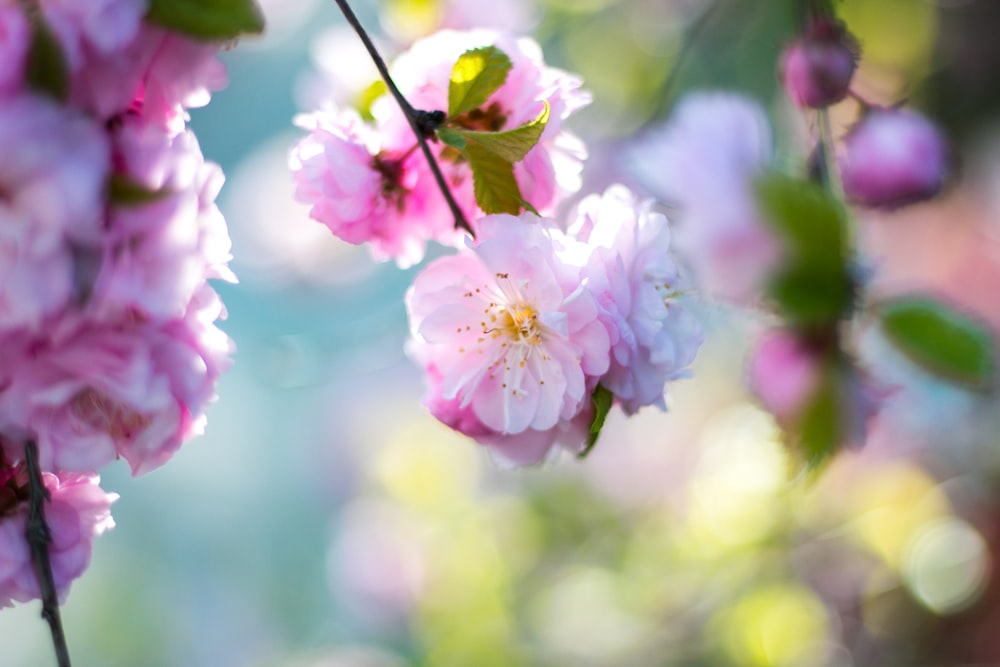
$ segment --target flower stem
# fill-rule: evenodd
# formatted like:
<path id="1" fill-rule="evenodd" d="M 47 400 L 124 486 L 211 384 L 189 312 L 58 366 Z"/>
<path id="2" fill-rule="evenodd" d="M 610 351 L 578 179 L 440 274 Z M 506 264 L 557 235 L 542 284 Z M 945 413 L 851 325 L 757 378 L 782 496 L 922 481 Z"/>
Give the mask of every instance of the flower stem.
<path id="1" fill-rule="evenodd" d="M 454 197 L 427 142 L 427 136 L 433 136 L 434 131 L 445 119 L 444 113 L 439 111 L 428 112 L 416 109 L 406 100 L 393 81 L 383 59 L 346 0 L 335 0 L 348 23 L 355 30 L 368 52 L 387 87 L 401 109 L 412 129 L 430 167 L 439 188 L 446 200 L 455 220 L 454 225 L 456 229 L 462 229 L 474 236 L 474 233 Z"/>
<path id="2" fill-rule="evenodd" d="M 817 118 L 819 134 L 819 149 L 821 153 L 821 167 L 823 183 L 830 193 L 840 200 L 844 200 L 844 193 L 837 166 L 834 152 L 832 128 L 828 109 L 824 108 L 817 111 Z"/>
<path id="3" fill-rule="evenodd" d="M 51 498 L 44 484 L 38 462 L 37 445 L 32 439 L 25 443 L 25 460 L 28 474 L 29 494 L 29 511 L 26 527 L 26 538 L 30 547 L 32 560 L 39 583 L 43 605 L 42 616 L 49 624 L 57 660 L 58 667 L 71 667 L 70 658 L 61 620 L 58 599 L 51 566 L 49 550 L 51 534 L 45 519 L 43 503 Z"/>

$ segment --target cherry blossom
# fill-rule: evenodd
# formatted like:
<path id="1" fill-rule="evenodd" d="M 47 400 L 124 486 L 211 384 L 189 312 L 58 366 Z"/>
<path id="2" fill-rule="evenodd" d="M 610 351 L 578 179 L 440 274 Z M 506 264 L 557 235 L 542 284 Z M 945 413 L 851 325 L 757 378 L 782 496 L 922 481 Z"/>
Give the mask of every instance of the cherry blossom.
<path id="1" fill-rule="evenodd" d="M 518 217 L 502 215 L 484 217 L 476 243 L 460 254 L 435 260 L 419 274 L 406 296 L 417 360 L 434 365 L 440 373 L 443 399 L 460 398 L 459 407 L 471 406 L 476 417 L 487 429 L 506 434 L 519 434 L 530 428 L 543 431 L 579 414 L 587 397 L 588 377 L 600 377 L 608 368 L 609 335 L 599 320 L 596 301 L 580 284 L 580 270 L 559 260 L 560 233 L 528 213 Z"/>
<path id="2" fill-rule="evenodd" d="M 632 155 L 639 178 L 657 197 L 678 210 L 674 240 L 678 251 L 692 267 L 699 285 L 710 295 L 741 302 L 752 299 L 778 256 L 777 243 L 760 216 L 752 189 L 753 179 L 768 166 L 772 158 L 771 131 L 764 112 L 756 102 L 735 93 L 703 92 L 689 95 L 681 101 L 670 120 L 650 133 L 634 150 Z"/>
<path id="3" fill-rule="evenodd" d="M 679 270 L 670 251 L 670 231 L 665 217 L 652 211 L 652 200 L 640 202 L 624 186 L 612 186 L 601 195 L 591 195 L 580 202 L 572 218 L 570 234 L 587 244 L 590 250 L 587 266 L 588 288 L 595 296 L 612 342 L 609 372 L 599 379 L 630 415 L 643 406 L 656 405 L 665 410 L 664 387 L 666 382 L 684 376 L 702 341 L 700 322 L 678 300 L 684 288 Z"/>
<path id="4" fill-rule="evenodd" d="M 57 474 L 43 473 L 43 483 L 51 498 L 45 507 L 46 520 L 52 539 L 49 545 L 49 552 L 55 586 L 60 599 L 64 601 L 72 582 L 84 572 L 90 561 L 94 538 L 115 526 L 110 514 L 110 506 L 119 496 L 104 492 L 99 486 L 99 476 L 92 474 Z M 6 460 L 0 466 L 0 607 L 11 606 L 12 602 L 24 602 L 40 597 L 39 583 L 35 573 L 29 547 L 24 537 L 28 515 L 27 476 L 22 464 L 11 466 Z"/>

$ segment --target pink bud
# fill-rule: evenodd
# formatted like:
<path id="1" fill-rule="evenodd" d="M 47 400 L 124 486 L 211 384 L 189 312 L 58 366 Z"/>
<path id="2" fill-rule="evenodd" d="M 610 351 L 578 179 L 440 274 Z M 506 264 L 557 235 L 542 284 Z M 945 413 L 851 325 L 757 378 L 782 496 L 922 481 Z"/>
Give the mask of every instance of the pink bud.
<path id="1" fill-rule="evenodd" d="M 947 165 L 947 147 L 944 139 L 936 127 L 922 115 L 908 110 L 877 109 L 870 112 L 855 126 L 845 139 L 845 151 L 840 160 L 841 174 L 845 193 L 852 202 L 865 206 L 891 209 L 931 198 L 939 192 L 943 184 Z"/>
<path id="2" fill-rule="evenodd" d="M 846 95 L 857 64 L 857 45 L 854 39 L 839 23 L 824 19 L 817 19 L 809 26 L 804 35 L 789 45 L 782 54 L 780 66 L 782 81 L 791 99 L 800 107 L 821 108 L 842 100 Z"/>
<path id="3" fill-rule="evenodd" d="M 794 419 L 809 400 L 817 388 L 821 370 L 819 358 L 800 337 L 788 330 L 776 329 L 762 335 L 753 354 L 749 369 L 749 384 L 751 389 L 770 412 L 781 422 L 787 422 Z"/>

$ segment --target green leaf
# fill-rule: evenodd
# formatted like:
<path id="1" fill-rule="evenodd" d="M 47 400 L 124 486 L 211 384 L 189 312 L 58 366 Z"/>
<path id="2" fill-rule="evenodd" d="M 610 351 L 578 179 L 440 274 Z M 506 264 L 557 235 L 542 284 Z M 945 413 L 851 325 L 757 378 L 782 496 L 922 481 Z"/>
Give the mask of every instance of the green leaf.
<path id="1" fill-rule="evenodd" d="M 786 243 L 788 252 L 791 258 L 818 264 L 821 269 L 839 272 L 847 258 L 846 214 L 842 206 L 823 189 L 811 183 L 778 175 L 770 175 L 757 182 L 758 202 L 767 221 Z"/>
<path id="2" fill-rule="evenodd" d="M 27 56 L 26 71 L 26 82 L 31 89 L 50 96 L 60 101 L 64 101 L 68 98 L 70 82 L 66 57 L 56 37 L 42 17 L 40 12 L 34 12 L 32 18 L 32 39 Z"/>
<path id="3" fill-rule="evenodd" d="M 909 296 L 892 300 L 878 307 L 881 325 L 888 339 L 913 362 L 937 376 L 974 389 L 985 390 L 993 386 L 996 372 L 995 341 L 985 325 L 954 310 L 944 304 L 926 297 Z"/>
<path id="4" fill-rule="evenodd" d="M 170 195 L 170 191 L 165 189 L 153 190 L 139 183 L 119 174 L 112 174 L 107 183 L 108 200 L 113 204 L 124 207 L 144 205 L 158 201 Z"/>
<path id="5" fill-rule="evenodd" d="M 505 213 L 516 215 L 520 213 L 523 198 L 514 176 L 512 163 L 479 144 L 469 143 L 463 152 L 468 159 L 473 172 L 474 191 L 477 204 L 486 214 Z"/>
<path id="6" fill-rule="evenodd" d="M 437 137 L 446 145 L 460 150 L 465 150 L 467 143 L 462 132 L 456 130 L 448 127 L 441 127 L 436 130 Z"/>
<path id="7" fill-rule="evenodd" d="M 503 85 L 512 66 L 510 59 L 504 52 L 492 45 L 467 51 L 458 59 L 453 68 L 450 80 L 448 98 L 448 115 L 454 117 L 477 108 L 484 104 L 492 93 Z"/>
<path id="8" fill-rule="evenodd" d="M 152 0 L 146 18 L 151 22 L 173 31 L 179 32 L 194 39 L 206 41 L 220 41 L 234 39 L 244 34 L 260 34 L 264 28 L 264 18 L 254 0 Z"/>
<path id="9" fill-rule="evenodd" d="M 840 204 L 821 188 L 813 184 L 779 175 L 770 175 L 757 182 L 758 203 L 765 218 L 785 245 L 783 262 L 769 282 L 768 292 L 781 314 L 794 324 L 802 326 L 830 325 L 847 316 L 853 307 L 856 287 L 847 263 L 846 214 Z"/>
<path id="10" fill-rule="evenodd" d="M 374 102 L 382 96 L 388 93 L 388 87 L 382 79 L 377 79 L 364 89 L 357 97 L 355 106 L 358 110 L 360 116 L 365 120 L 370 121 L 374 120 L 371 109 Z"/>
<path id="11" fill-rule="evenodd" d="M 843 413 L 839 383 L 840 376 L 831 364 L 824 369 L 815 393 L 803 408 L 795 427 L 795 439 L 808 467 L 814 469 L 827 460 L 841 448 L 844 435 L 843 428 L 846 417 Z"/>
<path id="12" fill-rule="evenodd" d="M 525 124 L 513 129 L 499 132 L 489 132 L 452 129 L 454 133 L 461 136 L 465 141 L 474 141 L 512 163 L 519 162 L 539 141 L 549 118 L 550 111 L 548 103 L 544 101 L 544 109 L 537 118 Z"/>
<path id="13" fill-rule="evenodd" d="M 826 273 L 816 270 L 816 266 L 806 263 L 793 263 L 778 270 L 768 283 L 768 294 L 774 301 L 780 314 L 790 323 L 799 327 L 816 327 L 835 324 L 853 308 L 855 297 L 855 289 L 852 279 L 846 274 Z"/>
<path id="14" fill-rule="evenodd" d="M 594 407 L 594 414 L 590 423 L 586 447 L 578 455 L 579 459 L 587 456 L 596 444 L 602 430 L 608 414 L 613 404 L 613 397 L 612 392 L 608 390 L 601 385 L 597 385 L 591 396 L 591 401 Z"/>

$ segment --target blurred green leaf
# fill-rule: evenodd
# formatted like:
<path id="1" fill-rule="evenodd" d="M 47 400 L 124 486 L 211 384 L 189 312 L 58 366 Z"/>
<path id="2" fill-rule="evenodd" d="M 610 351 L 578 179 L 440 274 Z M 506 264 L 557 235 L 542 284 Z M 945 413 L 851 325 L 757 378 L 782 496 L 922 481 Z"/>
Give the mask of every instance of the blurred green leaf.
<path id="1" fill-rule="evenodd" d="M 208 41 L 218 41 L 234 39 L 244 34 L 261 34 L 264 29 L 264 17 L 254 0 L 151 0 L 147 18 L 150 22 L 183 34 L 194 39 Z"/>
<path id="2" fill-rule="evenodd" d="M 846 217 L 844 209 L 832 196 L 815 184 L 779 175 L 769 175 L 757 183 L 758 202 L 767 221 L 788 245 L 787 251 L 795 258 L 819 263 L 823 268 L 832 270 L 843 265 L 847 256 Z"/>
<path id="3" fill-rule="evenodd" d="M 108 200 L 113 204 L 120 206 L 139 206 L 155 202 L 172 194 L 167 189 L 153 190 L 120 174 L 112 174 L 107 183 Z"/>
<path id="4" fill-rule="evenodd" d="M 814 469 L 823 463 L 839 450 L 842 444 L 845 419 L 840 399 L 841 393 L 839 383 L 840 376 L 831 364 L 823 370 L 819 383 L 814 394 L 803 408 L 796 425 L 795 438 L 808 468 Z"/>
<path id="5" fill-rule="evenodd" d="M 765 218 L 785 244 L 783 264 L 769 282 L 769 294 L 775 301 L 782 314 L 792 323 L 802 326 L 832 325 L 850 312 L 854 301 L 855 284 L 847 266 L 846 215 L 842 206 L 821 188 L 813 184 L 779 175 L 769 175 L 757 183 L 758 201 Z"/>
<path id="6" fill-rule="evenodd" d="M 516 215 L 521 211 L 523 198 L 513 172 L 513 164 L 485 147 L 474 143 L 470 143 L 464 148 L 464 153 L 468 159 L 473 172 L 475 198 L 478 205 L 486 214 L 505 213 Z"/>
<path id="7" fill-rule="evenodd" d="M 585 449 L 578 454 L 579 459 L 587 456 L 596 444 L 602 430 L 608 414 L 613 404 L 613 393 L 599 384 L 593 392 L 591 396 L 591 401 L 594 407 L 594 414 L 589 427 L 587 442 Z"/>
<path id="8" fill-rule="evenodd" d="M 496 47 L 490 46 L 467 51 L 459 58 L 452 70 L 449 87 L 448 115 L 452 117 L 457 116 L 477 108 L 486 102 L 490 95 L 503 85 L 512 66 L 509 56 Z"/>
<path id="9" fill-rule="evenodd" d="M 535 119 L 516 128 L 499 132 L 487 132 L 456 129 L 452 131 L 461 136 L 464 140 L 473 141 L 490 150 L 511 163 L 519 162 L 539 141 L 549 118 L 550 109 L 548 103 L 544 101 L 544 108 L 541 114 Z"/>
<path id="10" fill-rule="evenodd" d="M 31 89 L 50 96 L 60 101 L 65 101 L 69 93 L 69 77 L 67 61 L 58 40 L 39 12 L 34 12 L 31 19 L 32 27 L 32 38 L 27 56 L 26 71 L 26 82 Z"/>
<path id="11" fill-rule="evenodd" d="M 778 270 L 768 283 L 768 293 L 777 305 L 782 316 L 790 323 L 799 327 L 820 327 L 834 324 L 852 309 L 855 296 L 853 280 L 845 273 L 824 273 L 811 264 L 796 262 L 787 265 Z"/>
<path id="12" fill-rule="evenodd" d="M 996 367 L 994 355 L 994 341 L 987 327 L 942 303 L 926 297 L 908 296 L 884 303 L 878 309 L 881 325 L 888 339 L 913 362 L 939 377 L 979 390 L 989 389 L 993 384 Z"/>

